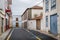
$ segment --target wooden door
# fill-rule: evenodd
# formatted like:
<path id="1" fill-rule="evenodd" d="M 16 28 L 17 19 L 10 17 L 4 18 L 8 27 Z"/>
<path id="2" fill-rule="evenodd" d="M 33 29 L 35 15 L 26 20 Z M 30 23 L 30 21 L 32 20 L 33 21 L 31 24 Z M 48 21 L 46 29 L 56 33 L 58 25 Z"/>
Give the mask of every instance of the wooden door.
<path id="1" fill-rule="evenodd" d="M 40 30 L 40 20 L 38 20 L 40 19 L 36 20 L 36 26 L 37 30 Z"/>

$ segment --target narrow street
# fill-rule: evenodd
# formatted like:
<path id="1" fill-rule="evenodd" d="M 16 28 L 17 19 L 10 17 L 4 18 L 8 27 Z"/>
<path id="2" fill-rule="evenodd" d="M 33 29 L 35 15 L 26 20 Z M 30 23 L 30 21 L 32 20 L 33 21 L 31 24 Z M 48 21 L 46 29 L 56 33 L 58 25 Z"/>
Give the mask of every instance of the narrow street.
<path id="1" fill-rule="evenodd" d="M 8 39 L 11 40 L 37 40 L 37 38 L 29 32 L 24 29 L 23 29 L 17 28 L 19 29 L 14 29 L 14 31 L 12 33 L 10 38 Z"/>
<path id="2" fill-rule="evenodd" d="M 10 37 L 9 40 L 58 40 L 49 36 L 38 32 L 33 30 L 26 30 L 26 29 L 22 29 L 22 28 L 15 28 L 13 31 Z M 39 37 L 37 38 L 37 37 Z M 38 38 L 40 38 L 38 39 Z"/>
<path id="3" fill-rule="evenodd" d="M 60 40 L 60 0 L 0 0 L 0 40 Z"/>

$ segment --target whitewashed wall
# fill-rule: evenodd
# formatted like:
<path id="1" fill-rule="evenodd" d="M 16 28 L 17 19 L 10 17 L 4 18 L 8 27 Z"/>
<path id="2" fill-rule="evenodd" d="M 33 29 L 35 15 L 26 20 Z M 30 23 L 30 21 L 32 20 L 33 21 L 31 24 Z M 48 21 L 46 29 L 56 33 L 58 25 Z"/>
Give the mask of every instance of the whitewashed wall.
<path id="1" fill-rule="evenodd" d="M 12 27 L 16 27 L 16 21 L 12 21 L 12 25 L 13 23 Z"/>
<path id="2" fill-rule="evenodd" d="M 60 0 L 56 0 L 56 9 L 52 10 L 51 9 L 51 0 L 49 0 L 49 12 L 45 12 L 45 0 L 44 1 L 44 5 L 43 10 L 44 8 L 43 18 L 44 22 L 43 20 L 43 25 L 42 29 L 43 31 L 47 31 L 47 33 L 50 29 L 50 15 L 52 15 L 56 13 L 57 13 L 58 16 L 57 19 L 58 17 L 57 21 L 58 19 L 57 24 L 58 32 L 60 35 L 60 30 L 59 32 L 60 28 Z M 48 27 L 46 27 L 46 16 L 48 16 Z"/>
<path id="3" fill-rule="evenodd" d="M 28 29 L 32 30 L 36 30 L 36 20 L 29 20 L 28 23 Z"/>
<path id="4" fill-rule="evenodd" d="M 7 0 L 0 0 L 0 7 L 3 11 L 4 12 L 5 12 L 5 9 L 7 5 Z M 2 13 L 4 14 L 6 13 Z"/>
<path id="5" fill-rule="evenodd" d="M 58 11 L 57 9 L 58 13 L 58 33 L 60 36 L 60 0 L 57 0 L 57 7 Z"/>
<path id="6" fill-rule="evenodd" d="M 2 12 L 0 13 L 0 17 L 2 17 L 4 19 L 3 23 L 4 22 L 3 24 L 3 32 L 5 32 L 5 16 L 4 16 L 5 15 L 5 9 L 7 4 L 7 0 L 0 0 L 0 9 L 2 9 L 2 10 L 0 10 L 0 12 Z M 1 14 L 1 13 L 3 13 Z M 4 14 L 2 15 L 2 14 Z"/>
<path id="7" fill-rule="evenodd" d="M 32 18 L 34 18 L 34 15 L 37 14 L 37 16 L 40 16 L 41 12 L 43 13 L 43 10 L 39 9 L 32 9 Z"/>

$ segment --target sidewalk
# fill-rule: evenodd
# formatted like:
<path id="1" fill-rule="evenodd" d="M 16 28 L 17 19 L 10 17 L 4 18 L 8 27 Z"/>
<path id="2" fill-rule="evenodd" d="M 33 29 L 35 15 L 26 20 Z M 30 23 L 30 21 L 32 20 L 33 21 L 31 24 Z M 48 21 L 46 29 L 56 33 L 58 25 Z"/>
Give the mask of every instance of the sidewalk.
<path id="1" fill-rule="evenodd" d="M 42 39 L 43 40 L 56 40 L 58 39 L 50 35 L 48 35 L 48 33 L 42 31 L 36 30 L 28 30 L 31 32 L 35 35 Z"/>
<path id="2" fill-rule="evenodd" d="M 34 30 L 44 34 L 52 37 L 58 39 L 58 36 L 55 36 L 52 34 L 39 30 Z"/>
<path id="3" fill-rule="evenodd" d="M 8 35 L 11 30 L 10 28 L 9 30 L 8 30 L 5 32 L 0 36 L 0 40 L 5 40 L 5 39 Z"/>

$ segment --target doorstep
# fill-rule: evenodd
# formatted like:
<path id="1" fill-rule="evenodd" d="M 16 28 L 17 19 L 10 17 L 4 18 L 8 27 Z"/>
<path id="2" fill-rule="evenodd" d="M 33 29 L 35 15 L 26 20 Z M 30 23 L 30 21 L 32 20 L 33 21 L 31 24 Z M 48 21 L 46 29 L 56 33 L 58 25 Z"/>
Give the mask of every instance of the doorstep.
<path id="1" fill-rule="evenodd" d="M 0 40 L 5 40 L 11 30 L 10 28 L 9 30 L 8 30 L 5 32 L 0 36 Z"/>
<path id="2" fill-rule="evenodd" d="M 58 39 L 58 36 L 54 36 L 54 35 L 44 31 L 38 30 L 34 30 L 44 34 L 52 37 L 56 39 Z"/>

